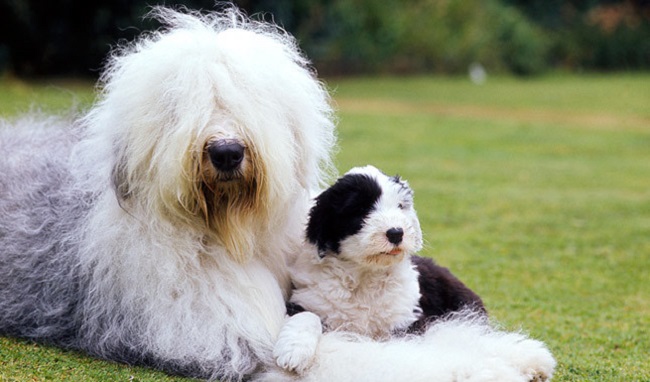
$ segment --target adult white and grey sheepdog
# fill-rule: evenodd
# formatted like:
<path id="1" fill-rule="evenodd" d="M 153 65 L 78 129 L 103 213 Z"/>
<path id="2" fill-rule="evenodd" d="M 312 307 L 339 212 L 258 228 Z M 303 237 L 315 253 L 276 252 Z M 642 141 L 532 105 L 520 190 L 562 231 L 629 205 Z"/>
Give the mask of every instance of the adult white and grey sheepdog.
<path id="1" fill-rule="evenodd" d="M 287 263 L 300 246 L 310 201 L 332 169 L 331 154 L 335 141 L 333 117 L 328 96 L 290 36 L 272 25 L 251 21 L 232 10 L 205 15 L 159 9 L 154 12 L 168 26 L 114 52 L 103 75 L 100 99 L 87 115 L 75 122 L 28 118 L 5 124 L 0 133 L 0 321 L 0 333 L 81 350 L 107 360 L 146 365 L 182 375 L 221 380 L 388 381 L 526 381 L 538 375 L 551 376 L 555 361 L 543 345 L 520 334 L 497 331 L 483 323 L 461 318 L 436 324 L 419 337 L 378 342 L 337 332 L 320 335 L 308 368 L 286 371 L 278 368 L 272 352 L 280 331 L 294 333 L 304 328 L 287 319 L 285 305 L 291 289 Z"/>

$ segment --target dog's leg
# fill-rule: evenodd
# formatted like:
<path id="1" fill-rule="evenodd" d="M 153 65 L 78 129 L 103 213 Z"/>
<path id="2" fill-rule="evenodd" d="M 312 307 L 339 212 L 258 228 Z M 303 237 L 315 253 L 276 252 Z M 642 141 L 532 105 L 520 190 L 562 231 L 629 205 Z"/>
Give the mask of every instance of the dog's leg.
<path id="1" fill-rule="evenodd" d="M 531 382 L 544 382 L 551 379 L 556 363 L 551 353 L 542 342 L 527 337 L 520 333 L 504 333 L 498 342 L 492 343 L 488 351 L 494 356 L 505 360 L 523 375 Z"/>
<path id="2" fill-rule="evenodd" d="M 322 335 L 312 365 L 297 379 L 285 379 L 290 381 L 313 382 L 329 381 L 350 382 L 369 380 L 380 382 L 405 381 L 416 382 L 536 382 L 550 379 L 555 365 L 552 355 L 541 342 L 530 339 L 520 334 L 502 332 L 483 323 L 464 322 L 460 320 L 434 325 L 422 336 L 378 342 L 360 339 L 351 341 L 344 333 L 330 332 Z M 520 353 L 515 360 L 514 353 Z"/>
<path id="3" fill-rule="evenodd" d="M 293 371 L 301 374 L 312 364 L 320 338 L 322 334 L 322 325 L 319 317 L 310 312 L 302 312 L 288 318 L 281 330 L 274 348 L 273 354 L 278 366 L 287 371 Z"/>

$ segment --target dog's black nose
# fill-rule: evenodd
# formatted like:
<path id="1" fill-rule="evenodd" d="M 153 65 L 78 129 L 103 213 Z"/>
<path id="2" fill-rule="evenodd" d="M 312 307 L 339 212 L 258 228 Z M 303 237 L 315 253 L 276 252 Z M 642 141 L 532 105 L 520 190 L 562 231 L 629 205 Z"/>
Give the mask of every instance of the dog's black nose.
<path id="1" fill-rule="evenodd" d="M 390 228 L 390 229 L 386 231 L 386 236 L 389 242 L 396 245 L 402 242 L 403 236 L 404 233 L 402 228 Z"/>
<path id="2" fill-rule="evenodd" d="M 219 170 L 225 172 L 229 172 L 238 168 L 244 159 L 244 152 L 245 148 L 241 144 L 234 142 L 222 143 L 216 142 L 208 147 L 208 151 L 212 164 Z"/>

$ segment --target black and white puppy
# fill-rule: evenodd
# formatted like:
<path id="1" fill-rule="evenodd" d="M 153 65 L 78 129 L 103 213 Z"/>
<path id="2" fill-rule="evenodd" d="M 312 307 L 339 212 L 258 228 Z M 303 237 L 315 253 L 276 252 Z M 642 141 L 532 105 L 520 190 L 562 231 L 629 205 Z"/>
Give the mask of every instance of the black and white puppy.
<path id="1" fill-rule="evenodd" d="M 447 270 L 434 264 L 431 260 L 413 255 L 422 248 L 422 234 L 413 204 L 413 192 L 405 181 L 396 176 L 390 178 L 371 165 L 351 170 L 316 198 L 308 216 L 305 249 L 290 267 L 294 290 L 288 306 L 290 314 L 279 333 L 272 353 L 281 374 L 297 380 L 313 370 L 340 370 L 339 374 L 329 379 L 342 381 L 387 379 L 415 381 L 447 381 L 451 380 L 476 381 L 545 381 L 551 377 L 556 362 L 543 344 L 519 334 L 499 332 L 490 327 L 481 299 Z M 350 356 L 328 363 L 321 355 L 338 353 L 342 349 L 332 346 L 331 338 L 346 338 Z M 395 374 L 393 364 L 400 364 L 404 358 L 412 361 L 408 377 L 402 369 Z M 372 350 L 367 344 L 376 342 L 381 340 L 383 349 L 391 349 L 390 356 Z M 457 366 L 449 372 L 438 367 L 450 362 Z M 436 368 L 435 373 L 421 372 L 432 366 Z M 435 350 L 434 356 L 421 356 Z M 359 373 L 353 377 L 350 372 L 359 369 Z"/>
<path id="2" fill-rule="evenodd" d="M 485 313 L 481 299 L 445 268 L 439 266 L 427 258 L 414 256 L 422 247 L 422 232 L 413 204 L 413 190 L 399 176 L 389 177 L 373 166 L 352 169 L 316 198 L 309 215 L 306 232 L 307 252 L 298 257 L 290 269 L 294 288 L 288 307 L 289 314 L 306 310 L 319 316 L 326 330 L 345 330 L 378 339 L 386 338 L 398 332 L 418 332 L 426 327 L 427 322 L 468 307 Z"/>

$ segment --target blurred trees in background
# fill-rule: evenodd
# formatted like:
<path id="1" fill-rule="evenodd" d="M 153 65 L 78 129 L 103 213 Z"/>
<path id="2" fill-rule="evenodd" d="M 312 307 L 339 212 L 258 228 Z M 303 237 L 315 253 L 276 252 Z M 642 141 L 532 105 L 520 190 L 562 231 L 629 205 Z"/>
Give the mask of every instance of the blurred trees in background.
<path id="1" fill-rule="evenodd" d="M 277 23 L 295 35 L 321 74 L 394 73 L 464 73 L 471 63 L 481 63 L 488 71 L 532 75 L 553 67 L 574 70 L 634 70 L 650 68 L 650 0 L 399 0 L 240 0 L 233 2 L 247 12 Z M 0 69 L 21 76 L 43 76 L 98 75 L 105 55 L 121 40 L 133 40 L 141 31 L 159 27 L 154 21 L 143 18 L 152 2 L 145 0 L 0 0 Z M 185 6 L 191 9 L 215 10 L 214 0 L 165 1 L 168 6 Z"/>

